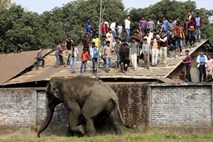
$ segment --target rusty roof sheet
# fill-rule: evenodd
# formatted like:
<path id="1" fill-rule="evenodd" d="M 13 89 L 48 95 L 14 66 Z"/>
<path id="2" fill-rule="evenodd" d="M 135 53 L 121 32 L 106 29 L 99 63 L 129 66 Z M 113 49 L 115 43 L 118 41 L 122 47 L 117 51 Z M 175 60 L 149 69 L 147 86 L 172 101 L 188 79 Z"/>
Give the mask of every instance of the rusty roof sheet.
<path id="1" fill-rule="evenodd" d="M 104 70 L 104 66 L 101 66 L 99 76 L 100 79 L 110 79 L 108 78 L 115 79 L 120 79 L 118 78 L 125 79 L 144 79 L 149 80 L 149 79 L 153 80 L 153 79 L 162 81 L 163 82 L 174 82 L 168 79 L 162 79 L 168 77 L 181 63 L 185 57 L 186 56 L 180 56 L 175 58 L 170 56 L 168 65 L 166 66 L 150 67 L 150 69 L 149 70 L 144 68 L 140 66 L 138 68 L 136 71 L 134 70 L 130 67 L 126 73 L 127 74 L 124 74 L 120 72 L 115 68 L 111 68 L 111 71 L 107 74 Z M 49 80 L 51 77 L 62 76 L 69 77 L 73 77 L 79 75 L 79 73 L 75 74 L 70 73 L 70 69 L 68 65 L 67 67 L 62 66 L 55 68 L 53 67 L 55 63 L 55 57 L 54 52 L 52 52 L 45 57 L 45 64 L 44 68 L 39 68 L 39 70 L 35 70 L 35 68 L 34 68 L 30 71 L 22 75 L 4 83 L 4 85 L 14 84 L 18 84 L 32 82 Z M 95 78 L 96 76 L 91 73 L 92 68 L 92 64 L 90 60 L 87 64 L 87 72 L 86 76 L 89 76 Z M 196 43 L 196 47 L 189 49 L 191 54 L 204 44 L 204 43 L 208 41 L 209 40 L 203 40 L 199 43 Z M 81 61 L 77 61 L 77 69 L 78 73 L 80 71 L 80 67 Z M 184 51 L 186 49 L 183 49 L 183 53 Z"/>
<path id="2" fill-rule="evenodd" d="M 8 81 L 23 71 L 27 68 L 34 64 L 35 62 L 35 57 L 38 51 L 30 51 L 26 52 L 15 53 L 5 54 L 0 54 L 0 85 Z M 45 55 L 52 50 L 48 49 L 46 49 L 43 51 L 43 55 Z"/>

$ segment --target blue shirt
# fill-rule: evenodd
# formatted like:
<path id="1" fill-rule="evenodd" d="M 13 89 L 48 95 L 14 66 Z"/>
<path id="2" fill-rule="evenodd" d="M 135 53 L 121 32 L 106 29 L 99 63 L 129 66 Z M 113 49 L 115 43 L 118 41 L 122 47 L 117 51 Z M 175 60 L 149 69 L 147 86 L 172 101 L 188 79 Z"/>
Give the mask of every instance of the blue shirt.
<path id="1" fill-rule="evenodd" d="M 201 26 L 200 22 L 201 24 L 201 20 L 200 17 L 196 17 L 195 19 L 196 23 L 196 26 L 199 27 Z"/>
<path id="2" fill-rule="evenodd" d="M 97 46 L 93 46 L 95 47 L 92 47 L 91 51 L 90 49 L 91 53 L 89 54 L 91 54 L 92 58 L 98 58 L 99 55 Z"/>
<path id="3" fill-rule="evenodd" d="M 61 44 L 59 44 L 56 49 L 55 55 L 59 56 L 62 50 L 62 48 Z"/>
<path id="4" fill-rule="evenodd" d="M 86 26 L 85 24 L 86 28 L 86 32 L 89 33 L 93 30 L 92 29 L 91 26 L 89 22 L 86 22 Z"/>
<path id="5" fill-rule="evenodd" d="M 201 56 L 199 57 L 200 65 L 204 65 L 206 61 L 204 60 L 206 60 L 205 57 L 206 56 Z"/>
<path id="6" fill-rule="evenodd" d="M 167 26 L 168 28 L 169 24 L 168 20 L 165 20 L 163 23 L 163 30 L 166 31 L 167 31 Z"/>

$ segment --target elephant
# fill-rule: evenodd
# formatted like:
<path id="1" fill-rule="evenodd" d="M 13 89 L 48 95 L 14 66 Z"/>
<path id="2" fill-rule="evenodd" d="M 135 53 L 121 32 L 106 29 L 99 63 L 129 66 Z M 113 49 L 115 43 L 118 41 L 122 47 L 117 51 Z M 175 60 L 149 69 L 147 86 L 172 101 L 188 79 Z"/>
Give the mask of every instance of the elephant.
<path id="1" fill-rule="evenodd" d="M 98 115 L 103 114 L 108 117 L 112 125 L 113 131 L 114 129 L 115 134 L 122 134 L 122 130 L 120 124 L 120 123 L 125 126 L 123 118 L 119 107 L 118 98 L 115 92 L 111 89 L 109 85 L 105 84 L 101 81 L 88 77 L 83 77 L 78 77 L 69 78 L 61 77 L 57 77 L 51 78 L 48 84 L 46 89 L 47 107 L 47 112 L 46 117 L 43 123 L 37 133 L 37 137 L 40 137 L 41 132 L 43 132 L 48 126 L 51 121 L 54 112 L 54 108 L 59 104 L 63 102 L 68 111 L 68 121 L 70 131 L 89 135 L 87 136 L 92 136 L 96 135 L 96 131 L 94 125 L 94 120 Z M 85 122 L 85 127 L 82 123 L 78 124 L 82 116 Z"/>

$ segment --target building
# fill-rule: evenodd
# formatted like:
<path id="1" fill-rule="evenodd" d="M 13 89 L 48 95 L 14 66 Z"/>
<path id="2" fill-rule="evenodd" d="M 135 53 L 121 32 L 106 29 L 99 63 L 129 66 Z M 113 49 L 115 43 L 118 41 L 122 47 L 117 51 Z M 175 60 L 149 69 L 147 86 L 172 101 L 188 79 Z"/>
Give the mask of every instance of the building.
<path id="1" fill-rule="evenodd" d="M 213 100 L 212 83 L 186 83 L 182 80 L 182 73 L 184 70 L 182 63 L 184 56 L 169 58 L 168 66 L 152 67 L 148 70 L 140 67 L 138 71 L 132 72 L 134 71 L 127 72 L 125 75 L 118 72 L 113 68 L 108 74 L 101 70 L 98 76 L 98 78 L 108 84 L 117 92 L 122 113 L 126 123 L 133 127 L 160 126 L 184 126 L 213 127 L 213 116 L 212 112 L 213 108 L 212 104 Z M 1 108 L 0 113 L 0 126 L 36 126 L 41 124 L 46 114 L 46 105 L 45 88 L 46 84 L 51 77 L 58 76 L 73 77 L 79 74 L 71 74 L 68 67 L 61 66 L 57 68 L 54 68 L 55 58 L 54 53 L 49 50 L 45 50 L 45 58 L 46 62 L 45 67 L 35 71 L 34 64 L 34 56 L 37 52 L 36 51 L 24 52 L 18 54 L 0 55 L 1 78 L 0 79 L 0 99 L 2 100 L 0 103 Z M 195 82 L 197 82 L 196 60 L 200 48 L 206 52 L 212 53 L 213 48 L 208 40 L 203 40 L 195 45 L 197 46 L 189 50 L 193 58 L 192 74 Z M 63 105 L 59 105 L 56 109 L 52 124 L 61 124 L 66 127 L 67 120 L 66 111 Z M 95 78 L 96 76 L 90 73 L 86 75 Z M 79 66 L 80 61 L 78 61 Z"/>

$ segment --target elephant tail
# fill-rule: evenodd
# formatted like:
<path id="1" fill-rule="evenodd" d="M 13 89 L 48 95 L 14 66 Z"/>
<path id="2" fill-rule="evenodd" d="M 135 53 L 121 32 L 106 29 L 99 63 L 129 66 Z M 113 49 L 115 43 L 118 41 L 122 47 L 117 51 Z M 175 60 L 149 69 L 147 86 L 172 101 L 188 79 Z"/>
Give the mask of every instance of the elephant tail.
<path id="1" fill-rule="evenodd" d="M 115 101 L 114 99 L 115 105 L 116 103 L 116 107 L 118 114 L 118 116 L 122 125 L 127 128 L 130 128 L 130 126 L 126 124 L 125 123 L 120 109 L 119 104 L 117 100 Z"/>

